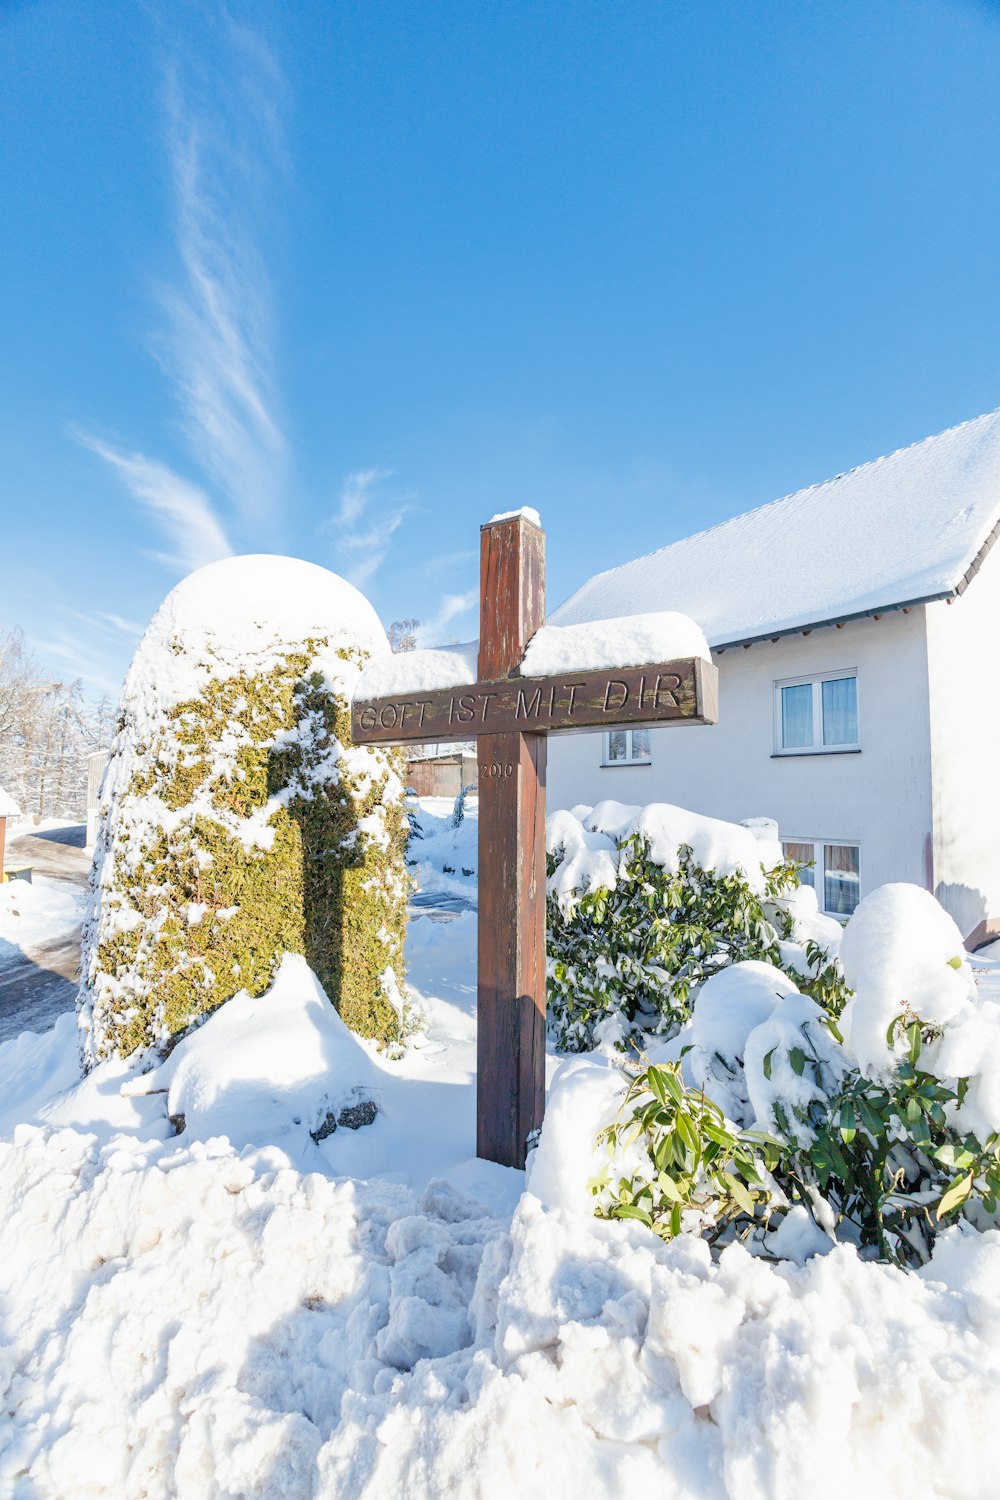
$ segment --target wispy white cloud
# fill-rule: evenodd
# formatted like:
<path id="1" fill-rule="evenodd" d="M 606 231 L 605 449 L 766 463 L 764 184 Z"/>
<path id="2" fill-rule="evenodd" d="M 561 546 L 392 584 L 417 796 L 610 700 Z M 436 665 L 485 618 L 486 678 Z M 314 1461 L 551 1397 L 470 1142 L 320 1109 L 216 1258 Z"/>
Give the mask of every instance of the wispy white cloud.
<path id="1" fill-rule="evenodd" d="M 82 639 L 78 630 L 66 629 L 50 621 L 48 629 L 42 635 L 33 635 L 31 642 L 33 650 L 46 661 L 46 665 L 50 670 L 58 665 L 66 668 L 65 680 L 80 678 L 87 689 L 116 699 L 121 689 L 121 679 L 100 649 Z"/>
<path id="2" fill-rule="evenodd" d="M 421 624 L 415 631 L 418 646 L 430 646 L 441 644 L 440 637 L 449 624 L 470 612 L 478 603 L 479 595 L 478 590 L 473 589 L 461 594 L 450 594 L 443 596 L 437 612 L 432 620 Z"/>
<path id="3" fill-rule="evenodd" d="M 389 470 L 369 469 L 349 475 L 342 485 L 336 511 L 321 529 L 332 534 L 335 540 L 335 565 L 355 587 L 363 588 L 386 559 L 394 536 L 408 513 L 412 496 L 408 494 L 391 494 L 384 498 L 377 493 L 377 487 L 390 476 Z"/>
<path id="4" fill-rule="evenodd" d="M 467 548 L 447 553 L 440 553 L 425 559 L 422 564 L 422 572 L 427 573 L 435 573 L 439 574 L 457 568 L 465 568 L 468 563 L 479 558 L 478 548 Z"/>
<path id="5" fill-rule="evenodd" d="M 374 468 L 350 474 L 342 485 L 336 514 L 332 519 L 333 524 L 339 528 L 351 528 L 356 524 L 363 514 L 369 502 L 373 488 L 382 480 L 390 477 L 390 471 Z"/>
<path id="6" fill-rule="evenodd" d="M 139 637 L 143 632 L 144 628 L 141 624 L 126 619 L 114 613 L 98 611 L 96 615 L 96 620 L 103 622 L 114 630 L 130 637 Z"/>
<path id="7" fill-rule="evenodd" d="M 126 453 L 77 428 L 76 437 L 111 467 L 133 495 L 155 520 L 171 545 L 169 554 L 158 554 L 164 561 L 188 571 L 233 553 L 228 538 L 204 490 L 179 476 L 165 465 L 138 453 Z"/>
<path id="8" fill-rule="evenodd" d="M 277 62 L 257 32 L 234 21 L 225 6 L 218 7 L 209 66 L 190 56 L 175 60 L 166 70 L 167 147 L 172 181 L 174 234 L 180 263 L 180 278 L 160 291 L 166 326 L 156 350 L 179 403 L 186 446 L 216 490 L 227 498 L 238 517 L 250 524 L 270 521 L 278 503 L 286 441 L 276 412 L 270 285 L 260 241 L 265 232 L 274 183 L 284 170 L 280 114 L 286 86 Z"/>
<path id="9" fill-rule="evenodd" d="M 257 31 L 234 20 L 224 0 L 204 5 L 198 43 L 164 63 L 165 138 L 172 192 L 172 220 L 178 268 L 175 278 L 157 290 L 162 323 L 152 346 L 180 409 L 184 444 L 202 482 L 192 482 L 158 459 L 120 449 L 75 428 L 73 434 L 112 467 L 171 542 L 171 551 L 159 559 L 187 569 L 230 554 L 229 528 L 258 541 L 277 514 L 286 444 L 276 412 L 270 287 L 261 246 L 265 241 L 274 186 L 284 172 L 281 120 L 286 88 L 279 66 Z M 163 24 L 163 53 L 170 55 L 176 33 Z"/>
<path id="10" fill-rule="evenodd" d="M 87 625 L 88 629 L 109 638 L 117 640 L 120 635 L 135 640 L 143 633 L 145 627 L 139 623 L 107 611 L 96 611 L 90 612 L 75 608 L 67 607 L 64 613 Z"/>

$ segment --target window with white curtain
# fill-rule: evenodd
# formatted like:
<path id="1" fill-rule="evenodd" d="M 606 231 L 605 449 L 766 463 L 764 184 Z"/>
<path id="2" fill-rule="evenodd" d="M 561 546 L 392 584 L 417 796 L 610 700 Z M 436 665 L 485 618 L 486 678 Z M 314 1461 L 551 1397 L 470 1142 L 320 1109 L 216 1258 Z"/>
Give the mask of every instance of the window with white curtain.
<path id="1" fill-rule="evenodd" d="M 853 912 L 860 898 L 860 845 L 847 843 L 831 843 L 817 839 L 794 840 L 785 838 L 781 844 L 786 858 L 806 867 L 800 870 L 800 883 L 815 888 L 820 909 L 835 917 L 847 917 Z"/>
<path id="2" fill-rule="evenodd" d="M 650 731 L 646 729 L 630 729 L 620 728 L 603 733 L 603 765 L 608 766 L 651 764 L 651 750 Z"/>
<path id="3" fill-rule="evenodd" d="M 774 685 L 775 754 L 802 754 L 831 753 L 860 750 L 857 673 L 853 669 L 779 681 Z"/>

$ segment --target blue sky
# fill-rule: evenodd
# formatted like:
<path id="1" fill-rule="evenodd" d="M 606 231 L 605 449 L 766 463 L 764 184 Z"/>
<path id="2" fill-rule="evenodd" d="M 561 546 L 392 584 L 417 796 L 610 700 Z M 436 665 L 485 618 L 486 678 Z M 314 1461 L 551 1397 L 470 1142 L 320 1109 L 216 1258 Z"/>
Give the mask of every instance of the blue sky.
<path id="1" fill-rule="evenodd" d="M 0 625 L 21 625 L 53 676 L 83 675 L 90 691 L 116 693 L 138 632 L 178 577 L 223 551 L 275 551 L 310 558 L 357 580 L 385 620 L 418 616 L 428 642 L 476 634 L 477 527 L 496 510 L 535 504 L 548 531 L 550 605 L 596 571 L 999 405 L 1000 6 L 975 0 L 714 0 L 710 3 L 483 0 L 296 0 L 295 5 L 211 0 L 0 0 L 0 452 L 3 561 Z"/>

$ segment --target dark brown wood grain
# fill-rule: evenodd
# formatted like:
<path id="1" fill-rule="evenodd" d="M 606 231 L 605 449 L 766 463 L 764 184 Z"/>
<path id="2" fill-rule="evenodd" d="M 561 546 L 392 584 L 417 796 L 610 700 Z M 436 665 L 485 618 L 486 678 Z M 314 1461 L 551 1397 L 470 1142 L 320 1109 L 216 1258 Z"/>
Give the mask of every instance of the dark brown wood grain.
<path id="1" fill-rule="evenodd" d="M 714 723 L 717 719 L 717 668 L 697 657 L 669 662 L 595 672 L 570 672 L 559 676 L 493 679 L 463 686 L 357 701 L 352 705 L 352 731 L 355 743 L 462 742 L 486 734 L 520 732 L 568 733 L 626 724 Z"/>
<path id="2" fill-rule="evenodd" d="M 529 1134 L 541 1125 L 544 1108 L 545 977 L 545 734 L 519 731 L 479 732 L 479 758 L 502 772 L 481 781 L 479 800 L 479 890 L 477 1056 L 477 1155 L 509 1166 L 524 1167 Z M 484 526 L 481 535 L 481 616 L 479 678 L 503 679 L 515 669 L 532 634 L 544 623 L 544 534 L 520 516 Z"/>
<path id="3" fill-rule="evenodd" d="M 545 1003 L 545 736 L 513 733 L 482 737 L 479 749 L 507 773 L 481 786 L 479 812 L 477 1084 L 477 1154 L 482 1158 L 522 1168 L 530 1133 L 541 1125 L 544 1111 Z"/>

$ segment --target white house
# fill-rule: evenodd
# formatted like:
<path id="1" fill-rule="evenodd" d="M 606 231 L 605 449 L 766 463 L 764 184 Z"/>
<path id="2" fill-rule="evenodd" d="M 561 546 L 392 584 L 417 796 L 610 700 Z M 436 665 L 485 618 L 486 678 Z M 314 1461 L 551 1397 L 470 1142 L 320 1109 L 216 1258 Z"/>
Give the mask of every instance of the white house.
<path id="1" fill-rule="evenodd" d="M 814 879 L 822 908 L 844 916 L 865 892 L 887 881 L 912 881 L 935 892 L 973 946 L 1000 929 L 1000 687 L 994 680 L 1000 645 L 1000 456 L 999 410 L 591 578 L 549 618 L 560 626 L 654 610 L 683 610 L 703 627 L 720 672 L 720 721 L 715 727 L 671 727 L 549 738 L 549 808 L 613 798 L 622 802 L 672 801 L 703 813 L 737 821 L 759 814 L 776 818 L 789 855 L 815 861 Z"/>

